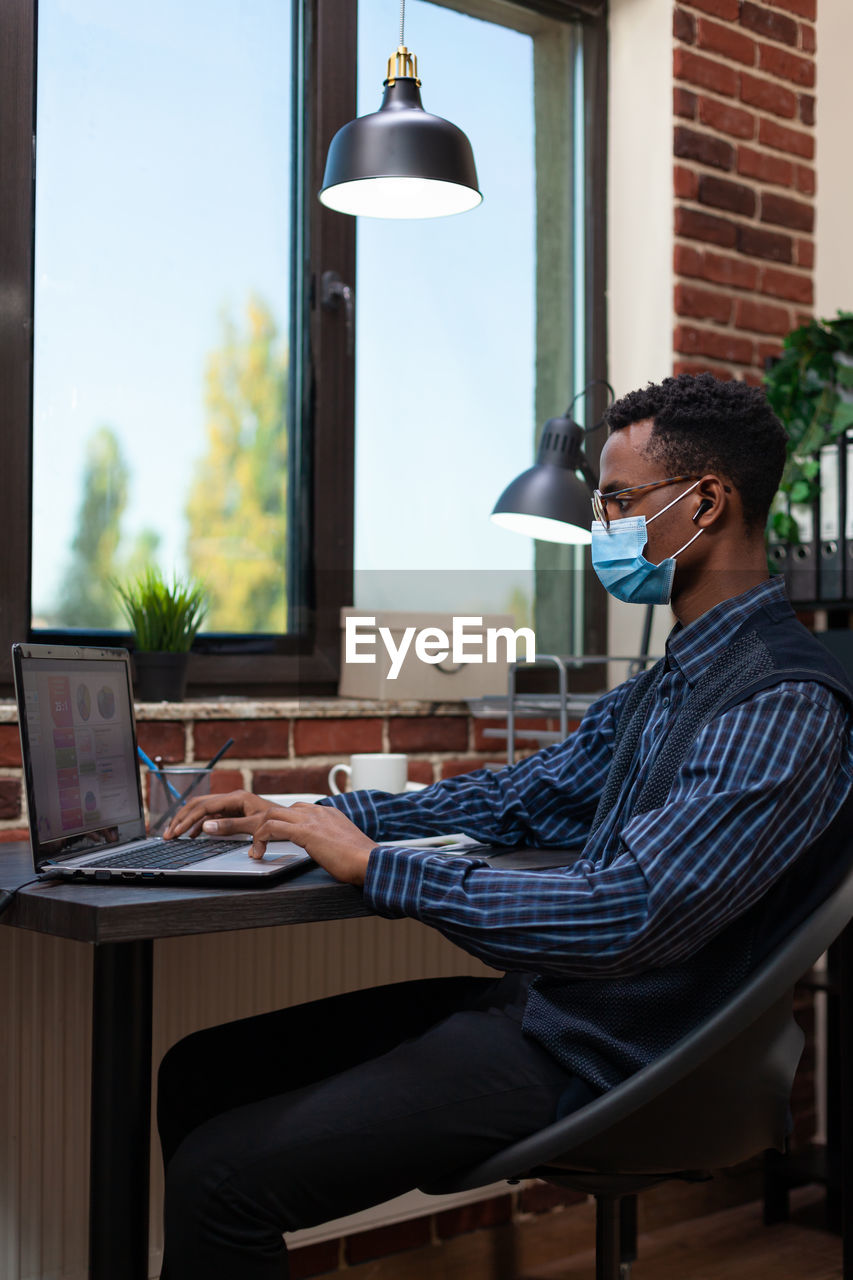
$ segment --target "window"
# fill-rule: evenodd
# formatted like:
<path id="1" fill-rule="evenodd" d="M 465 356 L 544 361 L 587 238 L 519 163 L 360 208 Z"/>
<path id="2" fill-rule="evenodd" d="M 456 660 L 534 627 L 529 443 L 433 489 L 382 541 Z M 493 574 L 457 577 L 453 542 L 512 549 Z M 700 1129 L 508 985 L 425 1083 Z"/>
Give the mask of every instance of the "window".
<path id="1" fill-rule="evenodd" d="M 408 21 L 424 84 L 425 107 L 458 122 L 472 137 L 486 195 L 485 214 L 414 224 L 355 221 L 324 209 L 316 199 L 329 138 L 354 113 L 357 34 L 361 111 L 377 109 L 384 65 L 397 33 L 389 0 L 360 0 L 358 24 L 352 0 L 260 0 L 248 10 L 228 0 L 167 6 L 158 0 L 141 16 L 102 0 L 41 0 L 37 35 L 34 0 L 7 0 L 0 13 L 0 128 L 4 181 L 0 194 L 0 397 L 5 463 L 0 476 L 8 541 L 0 572 L 2 646 L 29 635 L 121 639 L 105 582 L 154 554 L 166 569 L 195 570 L 213 581 L 215 608 L 190 669 L 191 691 L 332 691 L 336 678 L 339 606 L 352 601 L 352 574 L 402 569 L 495 571 L 530 607 L 535 567 L 532 546 L 489 526 L 488 511 L 501 487 L 530 461 L 532 430 L 567 403 L 567 391 L 602 361 L 603 344 L 588 327 L 579 371 L 573 322 L 543 340 L 553 300 L 572 291 L 577 238 L 556 218 L 541 158 L 579 70 L 600 99 L 601 23 L 571 20 L 598 3 L 509 4 L 501 0 L 440 4 L 411 0 Z M 355 369 L 342 308 L 320 304 L 324 272 L 354 283 L 356 234 L 360 261 L 357 285 L 358 419 L 355 435 Z M 549 180 L 592 192 L 593 165 L 575 173 L 579 152 L 573 141 Z M 602 282 L 587 272 L 586 296 Z"/>

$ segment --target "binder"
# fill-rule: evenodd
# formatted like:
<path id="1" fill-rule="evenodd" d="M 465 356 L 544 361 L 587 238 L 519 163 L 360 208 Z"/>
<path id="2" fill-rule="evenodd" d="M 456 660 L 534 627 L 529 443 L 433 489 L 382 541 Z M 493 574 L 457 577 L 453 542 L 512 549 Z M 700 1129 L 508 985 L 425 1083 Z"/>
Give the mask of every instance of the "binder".
<path id="1" fill-rule="evenodd" d="M 814 602 L 817 598 L 817 558 L 815 554 L 815 512 L 813 507 L 800 504 L 790 506 L 790 513 L 797 526 L 800 542 L 789 547 L 789 564 L 787 578 L 789 596 L 792 602 Z"/>
<path id="2" fill-rule="evenodd" d="M 842 599 L 844 594 L 844 559 L 842 545 L 842 494 L 841 483 L 842 445 L 836 441 L 822 447 L 819 454 L 820 476 L 818 562 L 819 587 L 817 598 L 822 602 L 834 602 Z"/>
<path id="3" fill-rule="evenodd" d="M 853 601 L 853 432 L 849 432 L 844 439 L 843 446 L 845 452 L 844 467 L 846 478 L 842 491 L 845 500 L 843 513 L 844 553 L 846 579 L 845 584 L 845 598 Z"/>

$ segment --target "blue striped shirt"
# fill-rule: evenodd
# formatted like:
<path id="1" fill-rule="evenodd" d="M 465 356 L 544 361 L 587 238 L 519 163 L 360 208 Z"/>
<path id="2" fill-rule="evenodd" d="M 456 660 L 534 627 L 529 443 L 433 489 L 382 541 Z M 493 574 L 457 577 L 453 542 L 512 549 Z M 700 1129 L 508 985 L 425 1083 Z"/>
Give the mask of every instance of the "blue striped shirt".
<path id="1" fill-rule="evenodd" d="M 568 978 L 627 975 L 681 960 L 695 952 L 764 894 L 837 813 L 853 781 L 853 729 L 838 698 L 822 683 L 786 681 L 757 694 L 715 718 L 700 731 L 663 806 L 619 824 L 618 805 L 591 836 L 591 824 L 612 756 L 616 724 L 632 681 L 628 681 L 593 704 L 576 731 L 564 741 L 500 771 L 481 770 L 402 795 L 363 791 L 328 799 L 378 844 L 371 854 L 363 893 L 370 907 L 383 917 L 411 917 L 433 926 L 465 950 L 500 970 L 525 970 Z M 676 714 L 696 682 L 758 605 L 785 597 L 781 581 L 773 579 L 712 609 L 685 628 L 676 627 L 667 643 L 668 669 L 659 683 L 625 787 L 640 790 Z M 570 847 L 576 851 L 564 868 L 541 871 L 494 870 L 478 856 L 395 848 L 393 840 L 458 831 L 492 844 Z"/>

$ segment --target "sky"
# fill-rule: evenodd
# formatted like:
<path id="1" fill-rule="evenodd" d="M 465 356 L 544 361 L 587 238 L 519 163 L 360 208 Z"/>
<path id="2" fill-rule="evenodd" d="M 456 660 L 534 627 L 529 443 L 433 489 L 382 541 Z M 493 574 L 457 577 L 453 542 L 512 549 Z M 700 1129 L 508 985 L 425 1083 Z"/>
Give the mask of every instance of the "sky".
<path id="1" fill-rule="evenodd" d="M 123 530 L 129 540 L 147 526 L 160 532 L 162 567 L 183 569 L 185 489 L 204 450 L 204 367 L 220 340 L 223 313 L 241 317 L 250 293 L 262 296 L 287 332 L 290 151 L 290 8 L 285 0 L 184 0 L 133 6 L 109 0 L 40 0 L 38 78 L 34 431 L 34 611 L 55 594 L 77 519 L 85 442 L 101 424 L 116 428 L 131 470 L 131 492 Z M 531 39 L 419 0 L 409 0 L 406 43 L 418 55 L 424 107 L 464 128 L 473 144 L 484 202 L 477 210 L 450 218 L 410 222 L 358 220 L 357 349 L 356 565 L 367 605 L 381 605 L 383 573 L 392 570 L 493 570 L 525 582 L 532 562 L 533 542 L 491 525 L 487 515 L 503 487 L 533 460 L 535 257 Z M 396 0 L 360 0 L 359 113 L 378 109 L 387 58 L 397 45 L 399 7 Z M 395 572 L 395 607 L 426 607 L 413 575 L 410 604 Z M 477 58 L 470 56 L 475 25 Z"/>

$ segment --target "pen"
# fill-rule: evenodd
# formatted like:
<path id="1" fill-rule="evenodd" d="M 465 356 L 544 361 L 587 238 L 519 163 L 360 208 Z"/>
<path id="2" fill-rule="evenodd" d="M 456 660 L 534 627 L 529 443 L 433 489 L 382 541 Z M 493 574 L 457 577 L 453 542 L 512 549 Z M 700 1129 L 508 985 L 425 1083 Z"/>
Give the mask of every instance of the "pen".
<path id="1" fill-rule="evenodd" d="M 150 771 L 160 777 L 161 784 L 171 792 L 174 797 L 179 797 L 180 793 L 172 783 L 165 775 L 160 768 L 147 754 L 141 747 L 137 745 L 137 752 L 140 758 Z"/>

